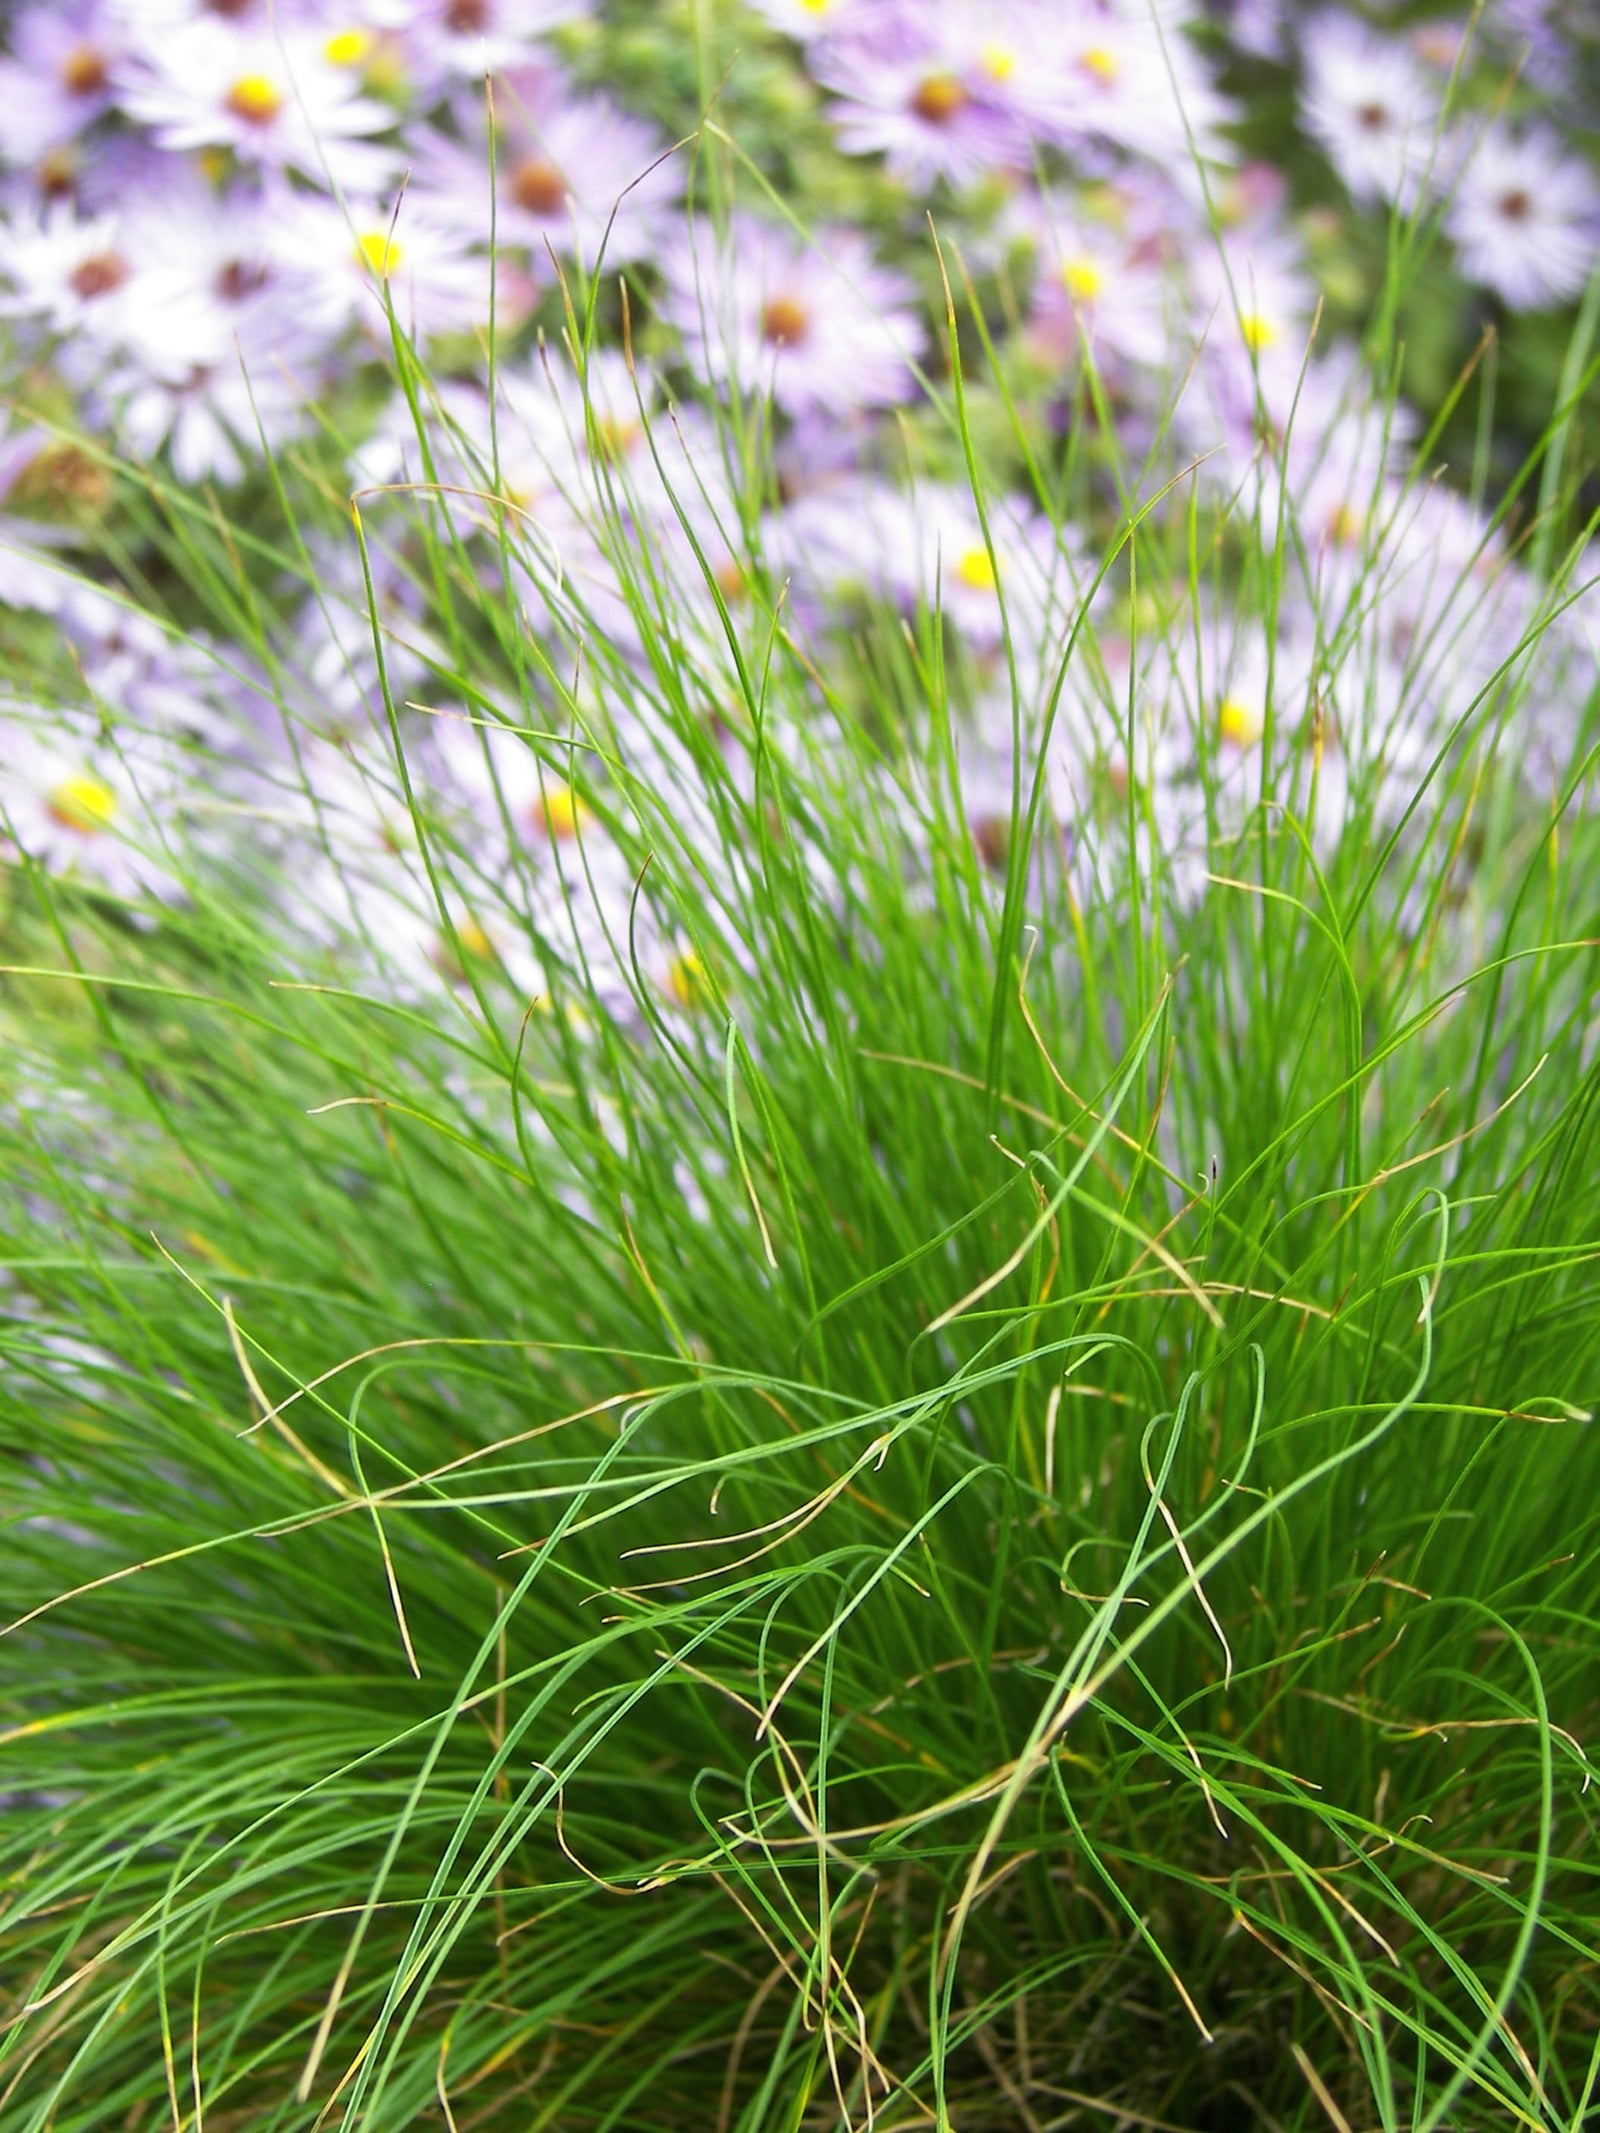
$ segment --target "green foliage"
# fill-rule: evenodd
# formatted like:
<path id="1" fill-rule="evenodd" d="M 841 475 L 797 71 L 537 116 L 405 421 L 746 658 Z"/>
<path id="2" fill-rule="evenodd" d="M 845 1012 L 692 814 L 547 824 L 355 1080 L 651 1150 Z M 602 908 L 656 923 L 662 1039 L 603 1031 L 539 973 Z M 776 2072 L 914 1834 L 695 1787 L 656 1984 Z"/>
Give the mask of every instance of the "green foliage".
<path id="1" fill-rule="evenodd" d="M 405 1002 L 308 964 L 244 883 L 197 871 L 188 903 L 151 920 L 34 872 L 14 873 L 5 925 L 3 1486 L 0 2128 L 680 2128 L 1160 2126 L 1580 2127 L 1600 2063 L 1592 1763 L 1598 1630 L 1595 944 L 1588 732 L 1547 812 L 1529 809 L 1499 743 L 1521 670 L 1469 705 L 1400 832 L 1381 832 L 1359 786 L 1330 860 L 1269 792 L 1196 899 L 1173 900 L 1137 786 L 1122 793 L 1141 863 L 1079 907 L 1056 832 L 1021 791 L 998 854 L 973 833 L 952 780 L 944 631 L 864 612 L 837 687 L 867 713 L 836 725 L 761 573 L 728 624 L 740 694 L 696 669 L 621 503 L 607 532 L 644 656 L 589 640 L 583 689 L 471 568 L 422 496 L 384 502 L 449 617 L 439 691 L 521 729 L 633 855 L 640 903 L 685 944 L 673 991 L 643 976 L 620 1008 L 570 956 L 537 1003 L 515 997 L 449 914 L 473 860 L 416 806 L 455 974 Z M 1181 514 L 1121 520 L 1105 552 L 1119 611 L 1181 643 L 1210 551 Z M 150 529 L 183 596 L 271 663 L 233 533 L 153 488 Z M 716 851 L 617 741 L 622 700 L 688 762 Z M 1269 613 L 1289 542 L 1236 559 Z M 295 529 L 263 518 L 249 536 L 275 570 L 295 569 Z"/>

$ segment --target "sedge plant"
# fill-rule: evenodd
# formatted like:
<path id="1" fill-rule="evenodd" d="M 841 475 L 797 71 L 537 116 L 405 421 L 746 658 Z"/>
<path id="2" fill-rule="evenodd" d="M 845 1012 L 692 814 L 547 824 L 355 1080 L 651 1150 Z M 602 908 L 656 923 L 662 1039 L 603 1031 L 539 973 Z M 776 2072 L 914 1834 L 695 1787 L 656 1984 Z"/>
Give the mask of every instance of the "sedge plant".
<path id="1" fill-rule="evenodd" d="M 1503 511 L 1542 529 L 1537 607 L 1484 688 L 1436 706 L 1400 809 L 1379 805 L 1393 753 L 1346 754 L 1386 531 L 1315 610 L 1329 701 L 1268 694 L 1267 731 L 1218 730 L 1205 677 L 1207 588 L 1225 579 L 1267 637 L 1316 544 L 1286 490 L 1218 505 L 1192 469 L 1128 447 L 1091 368 L 1078 447 L 1036 489 L 1076 569 L 1034 660 L 1008 613 L 1000 652 L 1011 747 L 997 802 L 972 801 L 969 663 L 937 593 L 910 612 L 864 587 L 822 655 L 762 532 L 772 465 L 759 397 L 701 424 L 591 375 L 601 283 L 573 288 L 563 350 L 595 575 L 558 548 L 397 329 L 393 356 L 415 423 L 407 472 L 348 513 L 286 462 L 238 524 L 148 468 L 116 467 L 145 569 L 123 583 L 172 629 L 208 619 L 277 721 L 274 793 L 174 802 L 161 859 L 182 893 L 118 899 L 19 858 L 6 880 L 0 1784 L 0 2128 L 47 2129 L 863 2129 L 1582 2128 L 1600 2073 L 1595 1864 L 1600 1315 L 1592 681 L 1570 651 L 1578 377 Z M 326 711 L 277 622 L 335 537 L 363 564 L 372 615 L 363 793 L 384 837 L 352 843 L 303 775 Z M 1203 864 L 1177 853 L 1144 743 L 1149 711 L 1112 639 L 1158 653 L 1200 781 Z M 931 383 L 983 519 L 990 588 L 1009 585 L 964 382 L 982 342 L 950 258 L 948 367 Z M 1126 736 L 1067 815 L 1045 766 L 1083 700 Z M 383 557 L 429 601 L 424 682 L 395 686 Z M 1519 758 L 1558 658 L 1572 711 L 1554 784 L 1531 798 Z M 428 768 L 443 726 L 484 765 L 477 827 L 432 803 Z"/>

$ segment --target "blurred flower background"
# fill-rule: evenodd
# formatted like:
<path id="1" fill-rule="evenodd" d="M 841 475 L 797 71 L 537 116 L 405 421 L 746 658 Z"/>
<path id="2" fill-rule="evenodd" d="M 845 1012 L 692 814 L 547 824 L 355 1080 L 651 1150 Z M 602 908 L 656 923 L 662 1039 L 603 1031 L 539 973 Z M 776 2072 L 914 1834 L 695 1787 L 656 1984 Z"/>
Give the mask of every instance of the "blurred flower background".
<path id="1" fill-rule="evenodd" d="M 720 715 L 731 642 L 779 615 L 849 710 L 848 629 L 865 604 L 944 616 L 963 716 L 956 746 L 978 849 L 1000 870 L 1017 748 L 1049 702 L 1046 792 L 1078 894 L 1121 878 L 1136 792 L 1160 872 L 1180 898 L 1201 895 L 1221 797 L 1272 794 L 1332 827 L 1358 785 L 1377 823 L 1399 815 L 1456 713 L 1506 671 L 1583 508 L 1535 524 L 1518 473 L 1564 380 L 1581 392 L 1597 303 L 1596 35 L 1587 11 L 1552 0 L 1298 8 L 1285 0 L 616 0 L 369 0 L 338 11 L 318 0 L 55 0 L 14 10 L 0 83 L 0 301 L 11 414 L 0 450 L 0 593 L 17 689 L 1 710 L 0 819 L 12 852 L 107 889 L 168 893 L 197 853 L 250 862 L 308 941 L 327 929 L 341 860 L 393 894 L 394 922 L 360 928 L 395 984 L 442 954 L 394 780 L 370 612 L 423 791 L 462 831 L 487 882 L 584 845 L 585 894 L 628 900 L 632 877 L 591 812 L 547 789 L 469 706 L 434 702 L 445 621 L 394 498 L 422 495 L 538 638 L 627 656 L 633 624 L 598 517 L 631 518 L 675 580 L 661 595 Z M 291 570 L 251 558 L 252 647 L 165 583 L 151 519 L 232 491 L 227 516 L 323 509 L 323 545 Z M 1539 679 L 1519 692 L 1517 769 L 1537 795 L 1565 760 L 1593 675 L 1596 617 L 1580 596 L 1541 634 Z M 1149 498 L 1201 527 L 1203 600 L 1155 581 L 1134 601 L 1090 591 L 1116 516 Z M 963 418 L 991 485 L 980 515 L 951 408 L 947 305 L 964 349 Z M 370 589 L 336 509 L 351 488 L 364 492 Z M 326 728 L 313 749 L 285 742 L 285 689 Z M 1094 635 L 1052 697 L 1063 646 L 1088 601 Z M 395 334 L 424 358 L 428 390 L 396 385 Z M 170 595 L 170 628 L 130 610 Z"/>

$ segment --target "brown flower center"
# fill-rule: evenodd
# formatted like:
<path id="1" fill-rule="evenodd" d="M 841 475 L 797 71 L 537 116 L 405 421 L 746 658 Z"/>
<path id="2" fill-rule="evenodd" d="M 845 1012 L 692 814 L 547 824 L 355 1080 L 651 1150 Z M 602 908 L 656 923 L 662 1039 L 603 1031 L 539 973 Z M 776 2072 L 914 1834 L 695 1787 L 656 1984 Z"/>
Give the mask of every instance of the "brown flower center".
<path id="1" fill-rule="evenodd" d="M 256 293 L 264 287 L 269 277 L 266 268 L 259 263 L 235 259 L 226 262 L 216 275 L 214 286 L 217 295 L 225 302 L 236 303 Z"/>
<path id="2" fill-rule="evenodd" d="M 1356 113 L 1357 123 L 1363 131 L 1372 134 L 1387 130 L 1391 122 L 1390 113 L 1387 107 L 1374 99 L 1359 107 Z"/>
<path id="3" fill-rule="evenodd" d="M 488 27 L 490 10 L 486 0 L 451 0 L 444 12 L 444 25 L 451 34 L 464 36 L 482 33 Z"/>
<path id="4" fill-rule="evenodd" d="M 70 148 L 63 147 L 51 151 L 42 159 L 35 172 L 36 181 L 42 194 L 47 198 L 59 198 L 71 192 L 76 176 L 76 163 Z"/>
<path id="5" fill-rule="evenodd" d="M 997 874 L 1005 871 L 1010 845 L 1010 822 L 1007 817 L 991 812 L 981 814 L 971 820 L 969 826 L 974 846 L 980 860 L 987 869 Z"/>
<path id="6" fill-rule="evenodd" d="M 97 95 L 107 88 L 109 77 L 104 56 L 93 46 L 86 43 L 76 46 L 61 64 L 60 77 L 63 86 L 70 95 L 82 97 Z"/>
<path id="7" fill-rule="evenodd" d="M 102 462 L 69 443 L 47 447 L 23 471 L 12 491 L 14 500 L 27 506 L 37 506 L 50 517 L 81 521 L 101 515 L 111 501 L 111 478 Z"/>
<path id="8" fill-rule="evenodd" d="M 69 277 L 69 285 L 78 296 L 85 299 L 92 299 L 114 291 L 126 282 L 129 272 L 127 264 L 118 254 L 109 251 L 83 259 Z"/>
<path id="9" fill-rule="evenodd" d="M 762 334 L 766 341 L 777 346 L 795 345 L 807 336 L 811 319 L 804 306 L 792 296 L 779 295 L 771 299 L 764 308 L 762 315 Z"/>
<path id="10" fill-rule="evenodd" d="M 968 100 L 965 88 L 957 77 L 948 73 L 929 76 L 919 83 L 910 100 L 910 107 L 917 116 L 936 125 L 946 124 L 962 110 Z"/>
<path id="11" fill-rule="evenodd" d="M 510 187 L 513 199 L 524 211 L 541 216 L 553 216 L 561 211 L 568 197 L 568 186 L 560 171 L 546 159 L 535 155 L 521 159 L 511 170 Z"/>
<path id="12" fill-rule="evenodd" d="M 1501 214 L 1508 221 L 1517 224 L 1525 222 L 1531 217 L 1533 203 L 1529 194 L 1524 188 L 1514 188 L 1501 196 L 1498 203 Z"/>

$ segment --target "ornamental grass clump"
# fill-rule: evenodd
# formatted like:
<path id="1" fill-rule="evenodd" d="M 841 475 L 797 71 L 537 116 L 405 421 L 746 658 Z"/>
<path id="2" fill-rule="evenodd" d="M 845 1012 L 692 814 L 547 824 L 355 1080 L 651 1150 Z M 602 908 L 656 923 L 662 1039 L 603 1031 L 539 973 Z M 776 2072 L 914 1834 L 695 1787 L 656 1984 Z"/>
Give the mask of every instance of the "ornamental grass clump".
<path id="1" fill-rule="evenodd" d="M 74 401 L 88 340 L 33 345 L 4 481 L 54 500 L 5 536 L 11 688 L 0 708 L 0 1236 L 0 2133 L 129 2127 L 1037 2133 L 1048 2127 L 1581 2130 L 1600 2096 L 1595 1774 L 1600 1356 L 1595 570 L 1586 449 L 1596 315 L 1555 240 L 1524 263 L 1572 305 L 1548 399 L 1519 449 L 1488 344 L 1426 404 L 1402 326 L 1441 235 L 1486 259 L 1475 195 L 1418 146 L 1456 92 L 1422 45 L 1386 81 L 1396 127 L 1350 130 L 1383 54 L 1375 31 L 1328 17 L 1303 42 L 1305 128 L 1357 201 L 1395 210 L 1362 335 L 1325 325 L 1256 176 L 1226 167 L 1227 106 L 1179 29 L 1003 9 L 1036 65 L 1005 69 L 952 10 L 772 5 L 849 156 L 940 208 L 886 265 L 821 177 L 810 231 L 715 113 L 676 161 L 604 92 L 588 32 L 507 107 L 493 187 L 517 187 L 509 318 L 471 307 L 503 267 L 459 222 L 477 131 L 450 7 L 371 40 L 411 64 L 420 200 L 368 215 L 390 141 L 372 55 L 306 43 L 345 198 L 319 194 L 300 123 L 230 105 L 208 134 L 209 242 L 260 177 L 338 302 L 252 313 L 253 331 L 322 345 L 325 395 L 248 362 L 161 429 L 124 344 Z M 243 51 L 264 81 L 295 39 L 204 15 L 185 82 L 157 45 L 110 53 L 91 119 L 169 154 Z M 1038 274 L 1025 305 L 951 207 L 1000 169 Z M 1169 248 L 1132 211 L 1181 155 L 1192 244 Z M 505 8 L 512 47 L 580 10 Z M 563 220 L 562 171 L 591 149 L 601 174 Z"/>
<path id="2" fill-rule="evenodd" d="M 670 423 L 635 414 L 725 635 L 722 671 L 685 646 L 670 553 L 642 541 L 593 400 L 586 442 L 609 506 L 594 528 L 631 626 L 587 633 L 570 672 L 525 632 L 517 576 L 566 596 L 513 509 L 482 504 L 507 584 L 483 584 L 457 521 L 426 487 L 366 508 L 451 604 L 426 714 L 388 702 L 389 753 L 343 754 L 347 809 L 300 778 L 321 708 L 277 670 L 286 734 L 251 864 L 220 848 L 203 793 L 159 805 L 166 906 L 21 864 L 8 903 L 5 1783 L 6 2125 L 684 2125 L 1065 2123 L 1074 2110 L 1172 2123 L 1579 2124 L 1593 2060 L 1594 1298 L 1593 831 L 1585 744 L 1546 807 L 1521 798 L 1506 741 L 1558 654 L 1560 587 L 1388 824 L 1384 767 L 1346 770 L 1326 821 L 1332 740 L 1299 733 L 1300 704 L 1248 744 L 1309 778 L 1307 810 L 1248 791 L 1225 829 L 1239 736 L 1191 734 L 1216 835 L 1205 880 L 1180 884 L 1139 776 L 1124 781 L 1120 875 L 1089 872 L 1036 771 L 1058 702 L 1018 690 L 1020 780 L 995 820 L 966 814 L 942 618 L 865 613 L 847 714 L 751 553 L 734 601 L 698 544 Z M 1200 538 L 1192 507 L 1129 517 L 1097 568 L 1102 597 L 1165 577 Z M 221 531 L 166 497 L 191 584 L 233 569 Z M 428 782 L 452 750 L 481 780 L 482 814 L 453 813 Z M 1063 671 L 1097 662 L 1089 587 L 1060 638 Z M 1197 661 L 1189 616 L 1171 613 L 1157 666 Z M 110 815 L 112 776 L 56 810 Z"/>

